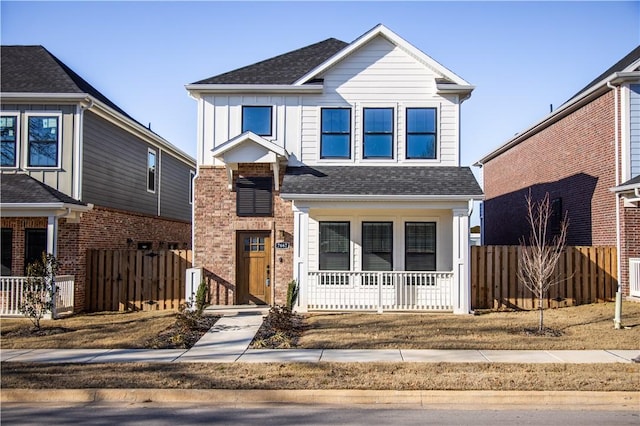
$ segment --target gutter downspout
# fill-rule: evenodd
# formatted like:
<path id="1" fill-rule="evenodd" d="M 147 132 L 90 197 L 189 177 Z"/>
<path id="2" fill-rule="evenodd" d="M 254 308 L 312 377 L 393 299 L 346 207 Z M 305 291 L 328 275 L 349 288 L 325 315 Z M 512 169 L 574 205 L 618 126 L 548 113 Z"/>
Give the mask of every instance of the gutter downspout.
<path id="1" fill-rule="evenodd" d="M 621 273 L 621 247 L 620 224 L 620 196 L 617 192 L 615 196 L 616 204 L 616 237 L 617 259 L 617 266 L 618 286 L 616 294 L 615 304 L 614 329 L 621 329 L 622 300 Z M 619 116 L 619 111 L 618 104 L 619 100 L 617 87 L 611 84 L 611 82 L 607 82 L 607 86 L 614 91 L 614 128 L 615 134 L 614 138 L 615 160 L 615 185 L 620 186 L 619 144 L 619 130 L 618 126 Z"/>

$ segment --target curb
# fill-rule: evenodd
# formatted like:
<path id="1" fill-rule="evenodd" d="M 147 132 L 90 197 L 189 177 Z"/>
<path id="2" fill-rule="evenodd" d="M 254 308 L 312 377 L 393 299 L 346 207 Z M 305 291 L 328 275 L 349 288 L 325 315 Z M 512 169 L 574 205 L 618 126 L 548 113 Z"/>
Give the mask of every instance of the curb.
<path id="1" fill-rule="evenodd" d="M 640 405 L 640 392 L 568 391 L 445 391 L 427 390 L 405 391 L 383 390 L 268 390 L 156 389 L 3 389 L 0 395 L 0 403 L 80 403 L 103 402 L 152 403 L 177 403 L 218 405 L 239 407 L 254 404 L 280 403 L 285 404 L 371 405 L 398 405 L 439 409 L 461 409 L 465 410 L 484 409 L 489 405 L 494 409 L 552 409 L 575 410 L 637 410 Z"/>

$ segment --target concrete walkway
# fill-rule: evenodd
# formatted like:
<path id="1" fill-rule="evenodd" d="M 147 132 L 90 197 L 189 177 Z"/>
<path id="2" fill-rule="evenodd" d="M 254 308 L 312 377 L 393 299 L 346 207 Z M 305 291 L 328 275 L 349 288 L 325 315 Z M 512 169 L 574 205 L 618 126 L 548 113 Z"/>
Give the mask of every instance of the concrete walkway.
<path id="1" fill-rule="evenodd" d="M 113 363 L 136 362 L 168 363 L 175 362 L 211 362 L 220 363 L 243 362 L 250 363 L 281 362 L 432 362 L 517 363 L 624 363 L 637 362 L 634 358 L 640 359 L 640 349 L 636 350 L 448 350 L 426 349 L 384 349 L 380 350 L 350 349 L 247 349 L 267 312 L 263 307 L 249 310 L 226 308 L 207 311 L 224 315 L 190 350 L 176 349 L 6 349 L 0 352 L 0 362 L 86 363 Z"/>

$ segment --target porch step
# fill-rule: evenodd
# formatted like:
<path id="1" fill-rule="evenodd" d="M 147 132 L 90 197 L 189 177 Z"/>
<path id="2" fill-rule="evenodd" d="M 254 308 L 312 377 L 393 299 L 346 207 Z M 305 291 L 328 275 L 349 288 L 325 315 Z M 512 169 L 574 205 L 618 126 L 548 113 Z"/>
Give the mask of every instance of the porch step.
<path id="1" fill-rule="evenodd" d="M 203 313 L 207 315 L 222 316 L 254 315 L 259 314 L 265 316 L 269 313 L 270 306 L 266 305 L 210 305 L 204 309 Z"/>

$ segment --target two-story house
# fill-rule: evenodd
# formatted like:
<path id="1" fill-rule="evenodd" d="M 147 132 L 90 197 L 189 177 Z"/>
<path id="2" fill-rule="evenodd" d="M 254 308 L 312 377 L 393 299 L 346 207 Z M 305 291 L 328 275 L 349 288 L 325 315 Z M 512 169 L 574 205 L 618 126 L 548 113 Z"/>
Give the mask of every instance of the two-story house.
<path id="1" fill-rule="evenodd" d="M 81 310 L 85 307 L 86 255 L 88 249 L 132 249 L 189 248 L 191 239 L 191 193 L 192 177 L 195 173 L 195 160 L 146 127 L 136 121 L 42 46 L 2 46 L 0 90 L 1 174 L 0 212 L 2 228 L 2 276 L 23 276 L 28 263 L 41 256 L 43 251 L 56 255 L 61 264 L 60 273 L 75 276 L 75 311 Z"/>
<path id="2" fill-rule="evenodd" d="M 483 226 L 484 243 L 491 245 L 516 244 L 527 232 L 525 195 L 530 191 L 535 200 L 549 193 L 552 204 L 551 232 L 558 229 L 559 220 L 566 214 L 569 220 L 567 239 L 568 245 L 603 246 L 617 246 L 618 276 L 623 294 L 640 297 L 640 45 L 592 81 L 561 106 L 478 161 L 477 165 L 483 168 L 485 194 Z"/>
<path id="3" fill-rule="evenodd" d="M 460 166 L 460 106 L 470 95 L 474 87 L 384 26 L 378 25 L 349 44 L 332 38 L 249 66 L 189 84 L 186 89 L 198 103 L 198 140 L 194 208 L 194 266 L 201 268 L 211 285 L 212 304 L 283 304 L 289 282 L 296 280 L 299 285 L 298 310 L 440 310 L 467 313 L 470 309 L 469 286 L 469 220 L 474 200 L 482 199 L 482 192 L 469 168 Z"/>

